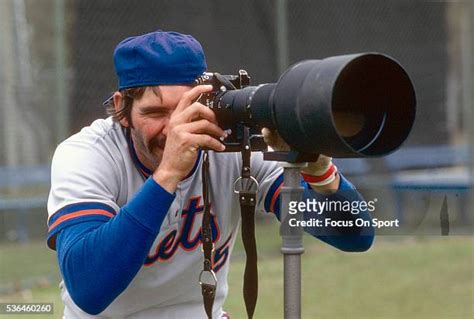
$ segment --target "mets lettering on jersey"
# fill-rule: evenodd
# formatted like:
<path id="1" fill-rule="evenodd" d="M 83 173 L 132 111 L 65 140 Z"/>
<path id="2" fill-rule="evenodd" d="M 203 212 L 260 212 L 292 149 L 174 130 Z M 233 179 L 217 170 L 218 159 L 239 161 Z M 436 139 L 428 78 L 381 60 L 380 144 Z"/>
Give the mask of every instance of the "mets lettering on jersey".
<path id="1" fill-rule="evenodd" d="M 203 206 L 200 206 L 201 196 L 189 199 L 187 208 L 181 212 L 182 223 L 179 230 L 174 229 L 165 234 L 162 239 L 157 245 L 153 253 L 149 254 L 145 262 L 145 266 L 149 266 L 158 261 L 167 261 L 173 258 L 178 249 L 183 249 L 186 251 L 192 251 L 201 247 L 202 242 L 201 233 L 201 224 L 203 210 Z M 218 272 L 228 259 L 229 253 L 229 244 L 232 237 L 232 232 L 221 246 L 216 248 L 213 258 L 213 268 L 215 272 Z M 211 223 L 213 243 L 216 243 L 220 238 L 220 231 L 216 216 L 212 215 Z"/>
<path id="2" fill-rule="evenodd" d="M 120 126 L 110 119 L 98 120 L 59 145 L 55 153 L 52 166 L 52 187 L 48 203 L 49 220 L 48 245 L 55 249 L 57 233 L 68 227 L 91 221 L 107 222 L 121 214 L 121 210 L 143 186 L 150 172 L 138 160 L 130 137 L 126 135 Z M 206 318 L 204 311 L 198 279 L 202 266 L 201 236 L 200 232 L 203 212 L 202 185 L 200 170 L 202 160 L 200 155 L 190 175 L 179 183 L 165 218 L 142 266 L 124 291 L 101 313 L 101 317 L 180 318 Z M 209 152 L 211 186 L 210 190 L 212 221 L 212 236 L 215 246 L 213 265 L 219 281 L 214 306 L 215 319 L 223 315 L 222 307 L 228 290 L 227 284 L 228 262 L 234 243 L 240 221 L 240 203 L 232 188 L 234 180 L 240 175 L 241 163 L 240 154 Z M 264 162 L 260 153 L 252 155 L 252 174 L 259 181 L 260 187 L 257 202 L 257 209 L 262 211 L 276 204 L 277 193 L 281 182 L 282 169 L 274 162 Z M 95 318 L 81 310 L 71 297 L 66 285 L 62 282 L 62 298 L 65 304 L 65 314 L 67 318 Z"/>

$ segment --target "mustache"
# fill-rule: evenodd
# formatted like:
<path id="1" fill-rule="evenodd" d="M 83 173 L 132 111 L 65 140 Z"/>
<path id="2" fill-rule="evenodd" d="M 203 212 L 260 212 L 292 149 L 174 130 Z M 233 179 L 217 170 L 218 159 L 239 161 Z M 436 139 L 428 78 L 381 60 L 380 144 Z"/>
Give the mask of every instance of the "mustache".
<path id="1" fill-rule="evenodd" d="M 149 152 L 151 153 L 153 150 L 154 149 L 158 147 L 159 148 L 164 149 L 166 142 L 166 137 L 164 136 L 159 136 L 150 140 L 147 147 Z"/>

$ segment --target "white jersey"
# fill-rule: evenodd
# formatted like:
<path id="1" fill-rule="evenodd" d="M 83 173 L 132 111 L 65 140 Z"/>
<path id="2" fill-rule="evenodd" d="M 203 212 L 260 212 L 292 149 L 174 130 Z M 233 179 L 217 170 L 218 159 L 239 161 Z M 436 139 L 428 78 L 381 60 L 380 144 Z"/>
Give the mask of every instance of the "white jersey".
<path id="1" fill-rule="evenodd" d="M 82 311 L 71 298 L 62 280 L 60 285 L 62 299 L 65 304 L 65 318 L 206 318 L 198 277 L 203 265 L 203 257 L 200 232 L 203 208 L 201 172 L 202 155 L 198 159 L 190 175 L 179 183 L 174 200 L 143 266 L 127 288 L 98 316 L 91 316 Z M 109 220 L 127 203 L 142 186 L 149 172 L 138 160 L 130 139 L 119 125 L 109 118 L 97 120 L 59 145 L 55 153 L 52 164 L 52 186 L 48 202 L 49 225 L 48 245 L 55 249 L 55 236 L 62 229 L 87 220 Z M 224 314 L 222 307 L 228 291 L 227 278 L 230 256 L 238 231 L 240 220 L 240 206 L 237 194 L 233 193 L 233 183 L 241 174 L 241 153 L 223 153 L 209 152 L 211 191 L 210 195 L 213 231 L 217 237 L 213 259 L 213 266 L 218 278 L 218 283 L 213 313 L 213 318 L 221 318 Z M 260 183 L 256 210 L 273 211 L 281 182 L 282 169 L 274 162 L 264 162 L 261 153 L 253 153 L 252 158 L 251 173 Z"/>

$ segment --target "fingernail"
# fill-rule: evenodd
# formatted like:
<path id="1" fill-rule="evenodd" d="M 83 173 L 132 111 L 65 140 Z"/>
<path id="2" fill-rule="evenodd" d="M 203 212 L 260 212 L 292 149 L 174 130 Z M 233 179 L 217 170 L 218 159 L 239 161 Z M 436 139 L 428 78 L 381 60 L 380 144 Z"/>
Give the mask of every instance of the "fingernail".
<path id="1" fill-rule="evenodd" d="M 224 144 L 221 144 L 221 151 L 224 151 L 226 148 Z"/>

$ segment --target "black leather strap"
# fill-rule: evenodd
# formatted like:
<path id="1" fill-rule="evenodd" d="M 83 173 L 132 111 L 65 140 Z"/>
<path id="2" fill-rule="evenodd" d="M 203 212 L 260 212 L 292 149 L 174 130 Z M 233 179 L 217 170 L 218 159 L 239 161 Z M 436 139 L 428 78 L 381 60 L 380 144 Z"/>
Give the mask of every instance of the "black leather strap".
<path id="1" fill-rule="evenodd" d="M 205 311 L 209 319 L 212 319 L 212 314 L 213 306 L 217 284 L 217 280 L 212 268 L 212 254 L 214 250 L 214 244 L 212 240 L 211 215 L 210 212 L 209 185 L 209 164 L 207 151 L 204 151 L 203 157 L 202 176 L 203 189 L 204 209 L 201 228 L 202 247 L 204 255 L 203 268 L 199 278 L 203 299 Z"/>
<path id="2" fill-rule="evenodd" d="M 253 318 L 258 295 L 258 280 L 257 255 L 255 233 L 255 217 L 256 195 L 258 188 L 257 181 L 250 175 L 250 163 L 251 151 L 249 137 L 249 129 L 245 127 L 242 148 L 242 157 L 243 163 L 240 181 L 247 180 L 257 185 L 247 185 L 251 189 L 240 189 L 238 192 L 241 209 L 242 231 L 242 238 L 244 247 L 246 254 L 246 264 L 244 273 L 243 290 L 243 294 L 248 318 Z M 202 176 L 203 187 L 204 209 L 201 234 L 202 238 L 204 257 L 203 269 L 199 279 L 206 313 L 209 319 L 212 319 L 212 312 L 217 284 L 217 280 L 215 274 L 212 269 L 212 254 L 214 250 L 214 245 L 212 241 L 212 235 L 210 207 L 209 192 L 209 164 L 207 151 L 204 151 L 203 157 Z"/>
<path id="3" fill-rule="evenodd" d="M 212 319 L 212 314 L 214 299 L 215 297 L 216 285 L 212 284 L 201 283 L 201 287 L 203 298 L 205 311 L 209 319 Z"/>
<path id="4" fill-rule="evenodd" d="M 255 185 L 249 185 L 250 189 L 243 189 L 239 191 L 239 200 L 241 208 L 241 224 L 243 246 L 246 252 L 246 262 L 244 274 L 243 289 L 243 294 L 248 317 L 248 318 L 252 318 L 255 310 L 258 294 L 258 280 L 257 255 L 255 233 L 255 217 L 256 195 L 257 189 L 251 187 Z M 249 130 L 246 126 L 244 130 L 243 146 L 242 153 L 242 179 L 247 179 L 251 181 L 250 164 L 251 152 L 249 136 Z"/>
<path id="5" fill-rule="evenodd" d="M 252 318 L 255 310 L 258 294 L 258 280 L 257 257 L 255 234 L 255 213 L 256 193 L 253 191 L 242 191 L 239 193 L 240 199 L 242 226 L 242 238 L 243 244 L 246 254 L 246 262 L 244 274 L 243 289 L 243 294 L 247 312 L 248 318 Z"/>

